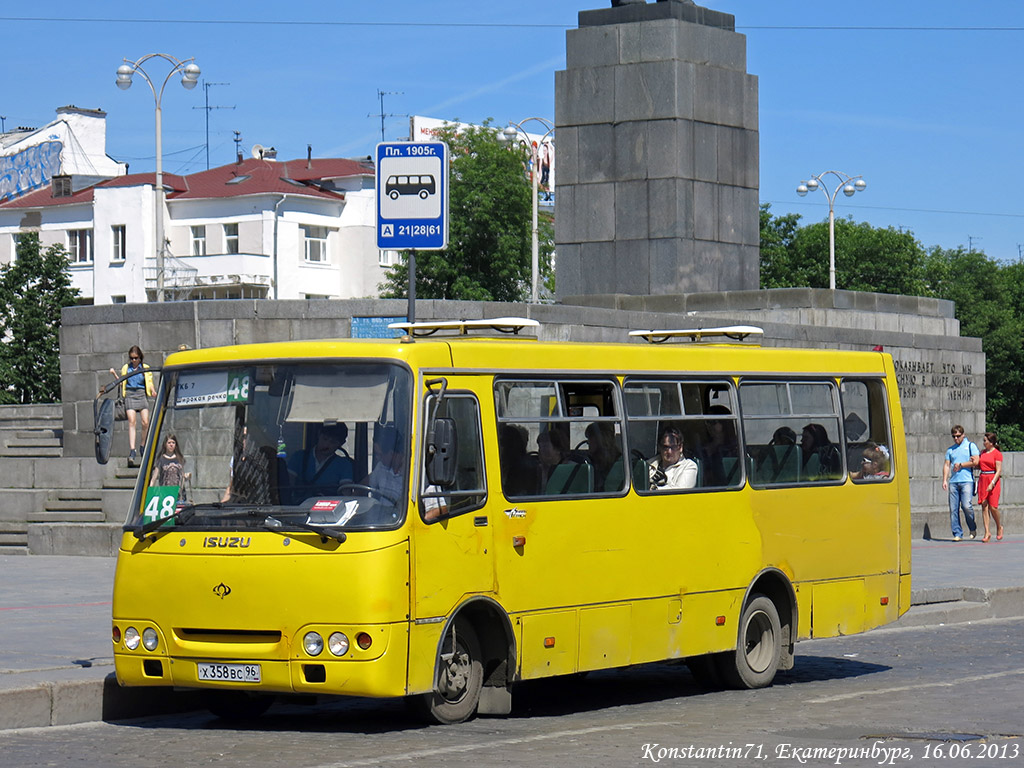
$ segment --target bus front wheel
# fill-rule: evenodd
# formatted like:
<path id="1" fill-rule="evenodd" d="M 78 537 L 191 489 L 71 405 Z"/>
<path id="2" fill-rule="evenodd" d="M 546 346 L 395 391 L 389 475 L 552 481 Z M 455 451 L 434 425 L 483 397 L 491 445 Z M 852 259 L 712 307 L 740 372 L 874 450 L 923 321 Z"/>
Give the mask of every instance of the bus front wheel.
<path id="1" fill-rule="evenodd" d="M 469 624 L 463 621 L 452 622 L 442 644 L 434 692 L 420 697 L 418 702 L 420 711 L 430 721 L 441 724 L 455 724 L 469 719 L 476 711 L 483 682 L 483 667 L 481 647 L 475 631 Z"/>
<path id="2" fill-rule="evenodd" d="M 737 649 L 733 652 L 722 654 L 719 658 L 723 677 L 732 688 L 754 689 L 767 687 L 772 683 L 778 669 L 782 642 L 779 614 L 774 602 L 766 595 L 753 595 L 741 614 Z"/>

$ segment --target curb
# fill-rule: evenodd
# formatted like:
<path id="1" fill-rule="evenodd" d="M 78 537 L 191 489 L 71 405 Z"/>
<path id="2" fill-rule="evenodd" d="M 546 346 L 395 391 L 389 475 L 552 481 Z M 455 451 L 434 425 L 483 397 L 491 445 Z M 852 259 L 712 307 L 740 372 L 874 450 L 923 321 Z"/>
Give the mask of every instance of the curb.
<path id="1" fill-rule="evenodd" d="M 1009 587 L 986 589 L 971 587 L 942 587 L 911 591 L 911 609 L 891 627 L 913 627 L 930 625 L 959 623 L 989 619 L 1017 618 L 1024 617 L 1024 587 Z"/>
<path id="2" fill-rule="evenodd" d="M 166 688 L 123 688 L 118 684 L 114 673 L 100 670 L 102 675 L 85 680 L 67 680 L 0 689 L 0 730 L 66 725 L 100 721 L 117 720 L 193 711 L 203 708 L 203 697 L 200 691 L 184 692 Z"/>

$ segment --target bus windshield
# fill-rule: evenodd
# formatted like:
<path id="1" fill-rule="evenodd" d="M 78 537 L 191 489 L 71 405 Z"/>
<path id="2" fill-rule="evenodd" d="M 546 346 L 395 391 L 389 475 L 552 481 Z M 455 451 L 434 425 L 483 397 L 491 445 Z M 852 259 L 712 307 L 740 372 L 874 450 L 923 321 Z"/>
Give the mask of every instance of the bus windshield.
<path id="1" fill-rule="evenodd" d="M 162 518 L 179 528 L 210 529 L 270 527 L 287 531 L 308 526 L 353 529 L 399 526 L 406 508 L 408 451 L 411 419 L 411 376 L 408 369 L 389 363 L 336 362 L 260 363 L 168 371 L 152 456 L 145 468 L 147 480 L 127 525 L 154 529 Z"/>

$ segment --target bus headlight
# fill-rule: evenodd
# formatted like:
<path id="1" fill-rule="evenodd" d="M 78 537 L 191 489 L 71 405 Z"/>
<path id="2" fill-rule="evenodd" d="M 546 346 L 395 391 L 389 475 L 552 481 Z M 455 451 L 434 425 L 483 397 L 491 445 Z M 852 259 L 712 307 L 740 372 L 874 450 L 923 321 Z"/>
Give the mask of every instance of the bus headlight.
<path id="1" fill-rule="evenodd" d="M 142 645 L 149 651 L 154 651 L 158 645 L 158 636 L 156 631 L 151 626 L 144 629 L 142 636 Z"/>
<path id="2" fill-rule="evenodd" d="M 304 648 L 307 654 L 311 656 L 317 656 L 322 652 L 324 644 L 322 636 L 319 633 L 311 631 L 306 633 L 303 639 Z"/>
<path id="3" fill-rule="evenodd" d="M 128 627 L 124 633 L 124 644 L 128 649 L 133 651 L 137 649 L 140 643 L 140 633 L 133 627 Z"/>
<path id="4" fill-rule="evenodd" d="M 335 656 L 344 656 L 349 649 L 349 640 L 345 634 L 340 632 L 333 632 L 328 639 L 328 647 L 330 652 Z"/>

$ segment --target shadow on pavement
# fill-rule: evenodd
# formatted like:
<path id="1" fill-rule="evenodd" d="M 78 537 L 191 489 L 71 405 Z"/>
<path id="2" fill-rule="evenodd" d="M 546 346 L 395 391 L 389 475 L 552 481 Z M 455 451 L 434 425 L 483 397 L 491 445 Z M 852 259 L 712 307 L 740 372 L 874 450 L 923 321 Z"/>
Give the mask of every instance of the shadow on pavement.
<path id="1" fill-rule="evenodd" d="M 771 695 L 771 688 L 755 692 L 715 691 L 699 686 L 684 663 L 659 663 L 618 670 L 603 671 L 520 683 L 513 690 L 512 719 L 567 716 L 577 713 L 691 697 L 733 695 Z M 120 726 L 136 728 L 170 728 L 238 731 L 375 734 L 428 728 L 407 709 L 403 700 L 334 697 L 319 699 L 280 698 L 262 717 L 229 722 L 202 711 L 174 716 L 119 722 Z M 798 657 L 796 667 L 777 676 L 774 687 L 859 677 L 889 670 L 888 666 L 839 657 Z"/>

